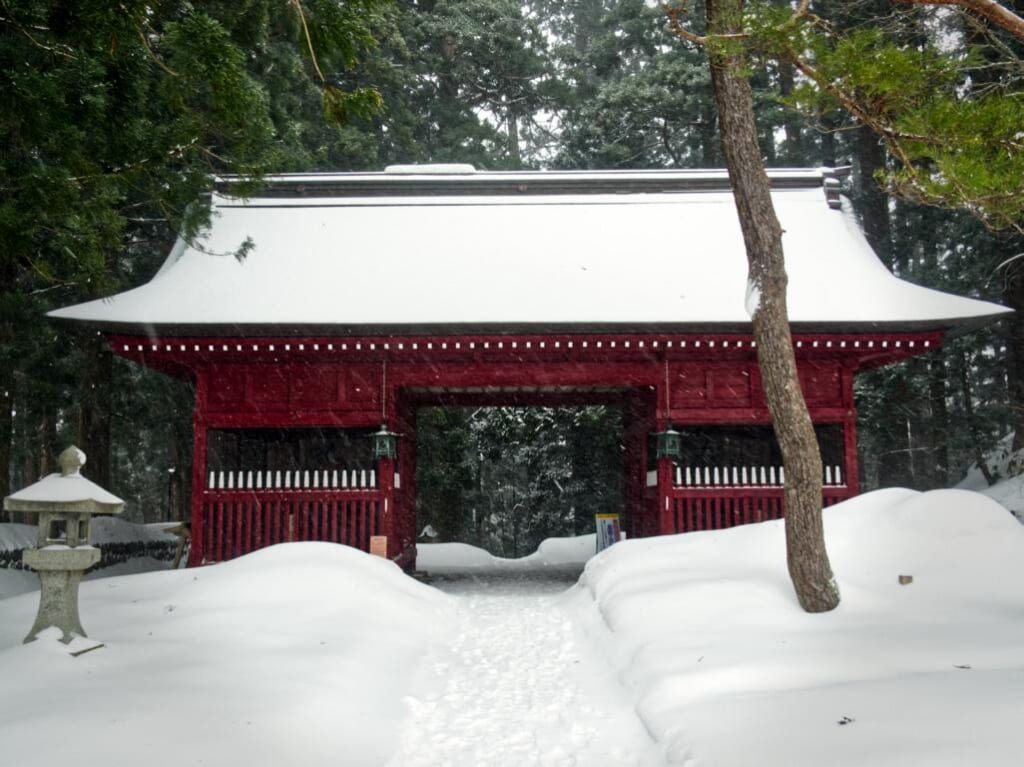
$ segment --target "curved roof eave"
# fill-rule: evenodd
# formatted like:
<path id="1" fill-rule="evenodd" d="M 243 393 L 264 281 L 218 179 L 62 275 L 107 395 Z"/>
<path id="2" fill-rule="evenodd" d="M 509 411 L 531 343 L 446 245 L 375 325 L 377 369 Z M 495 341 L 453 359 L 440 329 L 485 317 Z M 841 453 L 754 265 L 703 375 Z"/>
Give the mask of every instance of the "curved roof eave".
<path id="1" fill-rule="evenodd" d="M 112 332 L 146 335 L 331 335 L 439 333 L 582 332 L 750 332 L 745 306 L 746 256 L 731 192 L 722 188 L 723 173 L 511 174 L 548 188 L 548 194 L 518 196 L 503 194 L 422 196 L 415 186 L 398 196 L 261 196 L 246 200 L 215 195 L 210 228 L 202 244 L 179 241 L 156 277 L 145 285 L 107 298 L 53 311 L 51 317 L 78 321 Z M 839 202 L 822 171 L 792 172 L 772 195 L 784 232 L 791 321 L 796 332 L 845 332 L 938 330 L 966 333 L 1009 312 L 1003 306 L 912 285 L 893 276 L 872 253 L 848 205 Z M 658 184 L 678 177 L 683 188 L 610 194 L 605 186 L 616 179 Z M 321 177 L 283 177 L 278 192 L 322 179 L 360 189 L 359 175 L 332 174 Z M 587 193 L 566 193 L 559 185 L 585 185 L 590 178 L 597 185 Z M 472 183 L 506 182 L 506 174 L 476 174 Z M 372 182 L 401 187 L 402 176 L 377 177 Z M 469 183 L 441 175 L 429 178 L 431 184 Z M 243 261 L 231 256 L 246 241 L 253 245 Z"/>

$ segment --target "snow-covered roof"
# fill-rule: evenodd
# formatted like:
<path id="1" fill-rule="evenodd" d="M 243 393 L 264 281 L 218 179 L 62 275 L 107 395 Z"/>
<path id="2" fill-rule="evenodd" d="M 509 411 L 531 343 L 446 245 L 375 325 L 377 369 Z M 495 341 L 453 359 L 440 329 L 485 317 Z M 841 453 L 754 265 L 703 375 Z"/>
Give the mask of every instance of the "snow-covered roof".
<path id="1" fill-rule="evenodd" d="M 265 190 L 248 199 L 233 197 L 231 180 L 221 180 L 213 196 L 211 225 L 201 240 L 178 243 L 152 282 L 111 297 L 54 311 L 50 316 L 86 322 L 111 331 L 157 335 L 338 333 L 599 330 L 747 330 L 750 322 L 745 306 L 747 263 L 734 203 L 723 171 L 477 172 L 467 165 L 420 169 L 405 166 L 381 173 L 288 175 L 269 178 Z M 927 289 L 895 278 L 873 254 L 845 200 L 840 204 L 827 170 L 772 170 L 773 200 L 783 228 L 791 320 L 797 330 L 942 329 L 967 330 L 1008 312 L 1002 306 Z M 242 260 L 232 256 L 246 241 L 253 246 Z"/>

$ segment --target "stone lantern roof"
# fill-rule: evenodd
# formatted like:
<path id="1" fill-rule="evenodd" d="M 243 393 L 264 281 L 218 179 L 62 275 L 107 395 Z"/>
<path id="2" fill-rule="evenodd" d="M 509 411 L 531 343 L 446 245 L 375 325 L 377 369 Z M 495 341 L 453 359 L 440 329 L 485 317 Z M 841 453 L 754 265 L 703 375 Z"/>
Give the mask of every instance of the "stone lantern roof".
<path id="1" fill-rule="evenodd" d="M 5 498 L 4 510 L 34 513 L 45 511 L 70 513 L 115 514 L 123 511 L 124 501 L 81 475 L 80 470 L 86 461 L 85 453 L 73 446 L 63 451 L 57 460 L 62 472 L 50 474 L 39 481 Z"/>

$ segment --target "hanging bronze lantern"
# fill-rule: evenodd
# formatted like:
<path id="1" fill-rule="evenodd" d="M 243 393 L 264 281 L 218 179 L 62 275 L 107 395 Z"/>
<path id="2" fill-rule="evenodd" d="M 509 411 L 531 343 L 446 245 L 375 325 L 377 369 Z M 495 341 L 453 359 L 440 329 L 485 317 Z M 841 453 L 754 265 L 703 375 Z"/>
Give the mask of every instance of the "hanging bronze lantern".
<path id="1" fill-rule="evenodd" d="M 372 453 L 374 461 L 382 458 L 395 459 L 397 456 L 397 434 L 388 431 L 386 424 L 382 424 L 380 430 L 376 432 L 372 435 L 373 443 Z"/>
<path id="2" fill-rule="evenodd" d="M 665 431 L 656 433 L 656 456 L 658 459 L 665 458 L 676 460 L 680 459 L 682 455 L 682 441 L 680 433 L 674 430 L 671 425 L 668 425 Z"/>

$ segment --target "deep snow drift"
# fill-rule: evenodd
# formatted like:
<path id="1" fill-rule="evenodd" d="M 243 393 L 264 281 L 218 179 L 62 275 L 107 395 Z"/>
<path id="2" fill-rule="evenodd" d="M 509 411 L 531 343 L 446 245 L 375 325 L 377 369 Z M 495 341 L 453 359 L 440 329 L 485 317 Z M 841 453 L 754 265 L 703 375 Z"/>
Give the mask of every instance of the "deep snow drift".
<path id="1" fill-rule="evenodd" d="M 417 544 L 417 569 L 428 574 L 479 574 L 541 572 L 579 573 L 587 561 L 594 556 L 596 544 L 596 534 L 591 534 L 569 538 L 550 538 L 543 541 L 535 552 L 517 559 L 507 559 L 494 556 L 480 548 L 460 543 Z"/>
<path id="2" fill-rule="evenodd" d="M 285 765 L 381 765 L 391 756 L 405 713 L 402 697 L 423 652 L 451 622 L 449 598 L 407 577 L 393 564 L 340 545 L 305 543 L 273 547 L 216 567 L 101 579 L 81 585 L 82 621 L 91 638 L 107 646 L 73 658 L 53 636 L 25 646 L 20 644 L 35 614 L 37 593 L 0 601 L 0 740 L 3 764 L 37 767 L 76 763 L 123 767 L 201 764 L 255 767 Z"/>
<path id="3" fill-rule="evenodd" d="M 437 580 L 447 594 L 409 579 L 384 560 L 330 544 L 287 544 L 215 567 L 96 580 L 82 585 L 82 618 L 87 631 L 106 646 L 78 657 L 52 638 L 21 646 L 35 611 L 37 594 L 0 600 L 0 732 L 4 764 L 50 767 L 87 754 L 91 764 L 156 766 L 200 763 L 259 767 L 283 764 L 408 767 L 524 765 L 598 767 L 668 763 L 693 767 L 1014 766 L 1020 763 L 1020 722 L 1024 716 L 1024 529 L 1002 507 L 974 492 L 889 490 L 868 494 L 825 511 L 826 535 L 844 602 L 832 613 L 808 616 L 799 609 L 786 575 L 782 524 L 773 522 L 722 531 L 624 542 L 590 561 L 577 586 L 560 572 L 593 546 L 593 537 L 548 543 L 533 576 L 525 563 L 494 562 L 467 547 L 434 547 L 424 554 L 435 570 L 464 568 L 474 574 Z"/>
<path id="4" fill-rule="evenodd" d="M 808 615 L 799 609 L 786 575 L 783 526 L 776 522 L 686 536 L 625 542 L 590 563 L 573 598 L 582 617 L 589 614 L 592 633 L 614 658 L 652 734 L 668 745 L 672 762 L 723 767 L 895 765 L 905 766 L 1018 765 L 1021 758 L 1019 728 L 1024 712 L 1024 529 L 999 505 L 977 494 L 952 490 L 924 493 L 892 488 L 865 495 L 825 511 L 827 544 L 844 601 L 832 614 Z M 913 583 L 900 585 L 898 575 L 913 575 Z"/>

